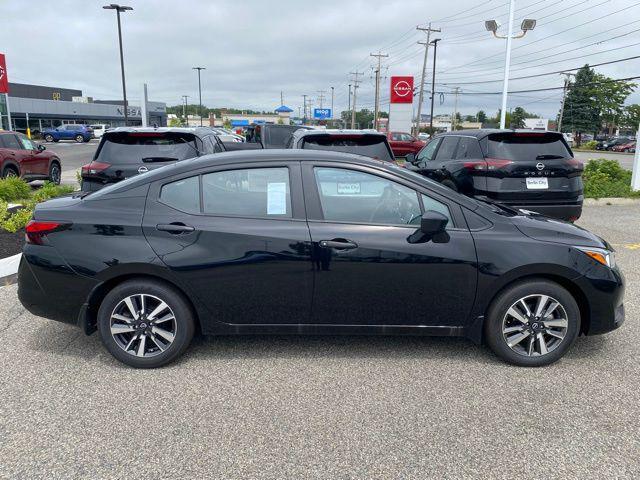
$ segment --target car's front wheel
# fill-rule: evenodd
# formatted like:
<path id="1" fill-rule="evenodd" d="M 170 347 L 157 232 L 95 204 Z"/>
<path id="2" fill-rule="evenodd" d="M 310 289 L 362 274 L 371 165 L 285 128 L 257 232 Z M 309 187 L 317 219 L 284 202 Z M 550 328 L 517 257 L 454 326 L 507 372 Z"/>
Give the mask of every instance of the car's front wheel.
<path id="1" fill-rule="evenodd" d="M 52 161 L 49 171 L 49 176 L 48 174 L 49 181 L 58 186 L 61 182 L 61 169 L 60 164 L 55 161 L 53 163 Z"/>
<path id="2" fill-rule="evenodd" d="M 48 134 L 47 133 L 44 137 L 45 141 L 49 142 L 53 142 L 54 141 L 54 137 L 52 135 Z"/>
<path id="3" fill-rule="evenodd" d="M 532 367 L 548 365 L 560 359 L 571 347 L 578 335 L 581 321 L 579 308 L 573 296 L 559 284 L 545 280 L 526 280 L 507 288 L 494 299 L 489 309 L 485 325 L 485 339 L 493 351 L 504 360 L 515 365 Z"/>
<path id="4" fill-rule="evenodd" d="M 77 135 L 75 138 L 76 142 L 79 143 L 83 143 L 84 141 L 84 137 L 81 135 Z"/>
<path id="5" fill-rule="evenodd" d="M 194 314 L 185 298 L 170 286 L 154 280 L 138 279 L 127 281 L 117 286 L 107 294 L 98 310 L 98 328 L 102 342 L 115 358 L 128 365 L 138 368 L 154 368 L 162 366 L 174 360 L 184 352 L 190 343 L 195 330 Z"/>

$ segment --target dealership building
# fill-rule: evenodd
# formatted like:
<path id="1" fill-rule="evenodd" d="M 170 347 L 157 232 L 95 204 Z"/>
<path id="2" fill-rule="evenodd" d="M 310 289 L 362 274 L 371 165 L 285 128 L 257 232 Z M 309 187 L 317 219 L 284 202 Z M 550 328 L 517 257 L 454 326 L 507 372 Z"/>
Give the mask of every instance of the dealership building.
<path id="1" fill-rule="evenodd" d="M 4 95 L 0 95 L 0 128 L 21 131 L 25 131 L 27 127 L 27 118 L 32 132 L 37 132 L 47 128 L 53 128 L 63 124 L 77 123 L 88 124 L 106 124 L 114 127 L 125 126 L 123 100 L 95 100 L 91 97 L 84 96 L 82 90 L 25 84 L 9 83 L 9 91 L 8 98 L 12 126 L 8 122 L 7 107 Z M 167 126 L 166 103 L 147 101 L 148 125 Z M 134 126 L 142 124 L 142 107 L 129 104 L 127 111 L 128 117 L 128 125 Z"/>

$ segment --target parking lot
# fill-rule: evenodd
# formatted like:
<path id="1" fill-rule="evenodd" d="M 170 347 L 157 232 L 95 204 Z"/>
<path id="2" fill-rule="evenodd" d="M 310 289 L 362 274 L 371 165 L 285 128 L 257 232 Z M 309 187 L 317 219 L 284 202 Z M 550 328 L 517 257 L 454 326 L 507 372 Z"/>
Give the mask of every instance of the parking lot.
<path id="1" fill-rule="evenodd" d="M 124 367 L 103 349 L 96 334 L 88 337 L 71 327 L 32 316 L 16 300 L 16 286 L 0 287 L 0 399 L 0 476 L 4 478 L 344 478 L 461 478 L 475 476 L 498 478 L 637 478 L 640 474 L 640 379 L 640 331 L 640 223 L 637 204 L 622 206 L 587 206 L 579 224 L 607 238 L 617 249 L 617 260 L 627 277 L 627 320 L 621 329 L 605 336 L 580 338 L 565 359 L 547 368 L 535 369 L 514 368 L 501 362 L 489 350 L 460 339 L 391 337 L 234 337 L 197 339 L 182 360 L 158 370 L 144 371 Z"/>

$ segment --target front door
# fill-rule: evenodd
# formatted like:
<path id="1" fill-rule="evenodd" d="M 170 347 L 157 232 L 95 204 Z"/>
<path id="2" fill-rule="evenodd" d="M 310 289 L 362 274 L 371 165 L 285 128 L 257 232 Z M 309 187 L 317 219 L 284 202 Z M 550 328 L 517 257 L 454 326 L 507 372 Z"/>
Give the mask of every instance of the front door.
<path id="1" fill-rule="evenodd" d="M 262 162 L 256 165 L 228 166 L 205 172 L 185 174 L 185 178 L 166 180 L 153 185 L 149 193 L 143 224 L 145 236 L 159 257 L 200 302 L 210 310 L 211 318 L 201 319 L 205 332 L 215 327 L 215 323 L 253 325 L 306 323 L 310 313 L 313 278 L 311 265 L 310 236 L 304 214 L 299 163 L 266 164 Z"/>
<path id="2" fill-rule="evenodd" d="M 305 192 L 316 274 L 312 316 L 312 322 L 320 324 L 416 326 L 447 327 L 464 325 L 473 303 L 476 285 L 476 252 L 470 233 L 462 222 L 459 206 L 433 193 L 417 192 L 410 183 L 376 170 L 327 164 L 304 164 Z M 437 210 L 450 218 L 447 242 L 411 244 L 406 239 L 416 230 L 424 210 Z"/>

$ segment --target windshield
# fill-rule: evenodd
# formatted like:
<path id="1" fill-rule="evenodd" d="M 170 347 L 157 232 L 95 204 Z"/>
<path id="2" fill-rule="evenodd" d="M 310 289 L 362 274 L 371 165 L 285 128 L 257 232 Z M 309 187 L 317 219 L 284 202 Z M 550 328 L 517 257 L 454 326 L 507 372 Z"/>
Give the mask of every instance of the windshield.
<path id="1" fill-rule="evenodd" d="M 113 134 L 105 133 L 103 142 L 96 154 L 95 160 L 101 162 L 112 164 L 130 164 L 141 163 L 144 158 L 163 158 L 181 160 L 198 156 L 194 135 L 189 133 L 165 132 L 118 132 Z"/>
<path id="2" fill-rule="evenodd" d="M 336 151 L 357 154 L 388 161 L 394 161 L 388 149 L 385 137 L 377 135 L 360 135 L 356 136 L 352 135 L 312 135 L 304 138 L 304 142 L 302 148 L 307 149 Z"/>
<path id="3" fill-rule="evenodd" d="M 488 137 L 487 148 L 487 157 L 503 159 L 519 162 L 520 161 L 534 161 L 542 159 L 555 159 L 572 158 L 571 152 L 566 146 L 560 134 L 534 133 L 502 133 L 498 134 L 493 134 Z"/>

